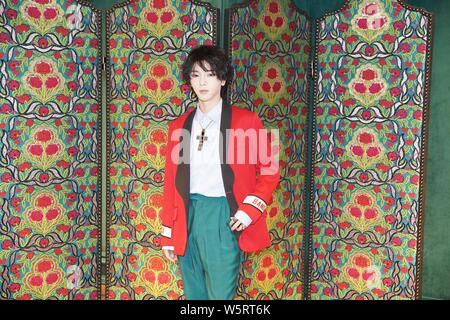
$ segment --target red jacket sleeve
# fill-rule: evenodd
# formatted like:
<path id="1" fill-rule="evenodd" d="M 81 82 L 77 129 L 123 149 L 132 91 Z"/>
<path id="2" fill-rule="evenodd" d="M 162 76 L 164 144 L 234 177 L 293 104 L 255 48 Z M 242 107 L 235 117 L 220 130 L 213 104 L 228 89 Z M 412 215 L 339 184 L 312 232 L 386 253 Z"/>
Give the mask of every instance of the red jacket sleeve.
<path id="1" fill-rule="evenodd" d="M 280 179 L 279 160 L 279 151 L 278 136 L 272 138 L 269 133 L 264 127 L 262 122 L 256 113 L 254 113 L 253 128 L 257 129 L 258 143 L 251 145 L 251 152 L 256 152 L 256 157 L 257 161 L 256 165 L 257 175 L 257 180 L 255 190 L 245 198 L 238 208 L 245 212 L 252 220 L 252 224 L 258 220 L 264 212 L 266 208 L 272 201 L 273 192 L 278 185 Z"/>
<path id="2" fill-rule="evenodd" d="M 168 140 L 166 148 L 165 161 L 164 187 L 163 198 L 163 207 L 160 216 L 162 224 L 161 237 L 161 247 L 169 246 L 173 246 L 172 233 L 174 212 L 175 208 L 174 206 L 175 184 L 175 177 L 176 163 L 172 162 L 171 156 L 175 143 L 172 139 L 173 129 L 171 124 L 169 121 L 168 128 Z"/>

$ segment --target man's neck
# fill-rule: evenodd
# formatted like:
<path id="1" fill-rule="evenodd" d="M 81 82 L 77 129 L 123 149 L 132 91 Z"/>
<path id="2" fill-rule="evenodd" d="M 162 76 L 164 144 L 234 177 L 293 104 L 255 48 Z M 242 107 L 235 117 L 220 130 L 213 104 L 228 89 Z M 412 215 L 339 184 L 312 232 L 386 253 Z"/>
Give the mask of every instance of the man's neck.
<path id="1" fill-rule="evenodd" d="M 222 97 L 220 97 L 216 99 L 211 101 L 205 102 L 199 101 L 199 107 L 204 114 L 206 114 L 211 110 L 220 102 L 221 98 Z"/>

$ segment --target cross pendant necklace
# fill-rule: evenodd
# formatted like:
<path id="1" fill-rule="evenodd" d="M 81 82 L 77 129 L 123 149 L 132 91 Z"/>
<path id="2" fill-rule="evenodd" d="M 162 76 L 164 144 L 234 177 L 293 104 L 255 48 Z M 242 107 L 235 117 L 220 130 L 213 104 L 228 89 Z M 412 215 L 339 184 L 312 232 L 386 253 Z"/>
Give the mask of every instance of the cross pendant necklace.
<path id="1" fill-rule="evenodd" d="M 203 147 L 204 142 L 208 140 L 208 138 L 205 133 L 206 130 L 213 121 L 211 120 L 207 127 L 205 127 L 204 129 L 199 120 L 199 123 L 202 129 L 201 134 L 196 137 L 197 140 L 199 140 L 198 151 L 201 151 Z"/>

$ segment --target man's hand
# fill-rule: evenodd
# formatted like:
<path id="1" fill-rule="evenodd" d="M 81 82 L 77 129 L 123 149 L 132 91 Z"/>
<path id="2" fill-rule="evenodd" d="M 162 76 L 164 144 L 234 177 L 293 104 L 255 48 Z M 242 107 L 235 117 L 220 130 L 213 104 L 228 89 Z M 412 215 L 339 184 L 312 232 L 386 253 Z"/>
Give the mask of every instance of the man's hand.
<path id="1" fill-rule="evenodd" d="M 167 249 L 163 249 L 163 252 L 166 258 L 172 262 L 177 262 L 177 257 L 174 252 L 173 250 Z"/>
<path id="2" fill-rule="evenodd" d="M 244 230 L 246 227 L 240 220 L 235 217 L 231 217 L 230 222 L 230 226 L 232 231 L 236 231 L 234 230 L 240 231 Z"/>

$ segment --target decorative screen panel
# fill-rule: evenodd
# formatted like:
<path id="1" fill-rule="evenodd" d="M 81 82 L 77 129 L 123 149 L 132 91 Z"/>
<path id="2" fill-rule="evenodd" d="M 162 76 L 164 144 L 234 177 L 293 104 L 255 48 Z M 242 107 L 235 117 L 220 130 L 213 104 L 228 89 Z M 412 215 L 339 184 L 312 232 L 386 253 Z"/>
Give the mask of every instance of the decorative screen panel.
<path id="1" fill-rule="evenodd" d="M 431 14 L 398 1 L 386 0 L 348 1 L 341 10 L 331 13 L 318 21 L 317 26 L 314 120 L 312 206 L 310 215 L 312 239 L 310 256 L 309 295 L 312 299 L 411 299 L 420 298 L 420 285 L 424 195 L 424 174 L 430 80 Z"/>
<path id="2" fill-rule="evenodd" d="M 100 207 L 101 182 L 98 167 L 101 162 L 99 125 L 100 121 L 99 110 L 101 103 L 99 76 L 99 40 L 100 14 L 87 3 L 61 0 L 0 0 L 0 207 L 0 299 L 99 299 L 101 234 Z"/>
<path id="3" fill-rule="evenodd" d="M 217 40 L 217 11 L 208 4 L 191 1 L 152 0 L 148 1 L 130 1 L 109 11 L 107 17 L 108 49 L 108 59 L 110 66 L 107 71 L 109 101 L 108 132 L 108 178 L 109 184 L 108 203 L 107 286 L 109 299 L 180 299 L 183 294 L 181 277 L 177 265 L 169 262 L 160 251 L 159 235 L 161 228 L 159 214 L 162 208 L 165 160 L 164 155 L 167 139 L 167 122 L 176 118 L 195 105 L 189 87 L 181 82 L 181 66 L 189 51 L 201 44 L 215 44 Z"/>
<path id="4" fill-rule="evenodd" d="M 236 6 L 227 12 L 227 18 L 229 38 L 227 43 L 236 75 L 230 94 L 231 103 L 240 107 L 247 108 L 258 113 L 266 128 L 279 130 L 281 183 L 274 194 L 274 201 L 267 209 L 267 221 L 272 242 L 272 247 L 255 254 L 245 256 L 237 292 L 237 299 L 302 299 L 303 281 L 305 210 L 305 187 L 307 147 L 306 143 L 308 106 L 308 66 L 311 36 L 310 27 L 310 19 L 296 8 L 292 1 L 285 0 L 278 1 L 252 1 Z"/>

